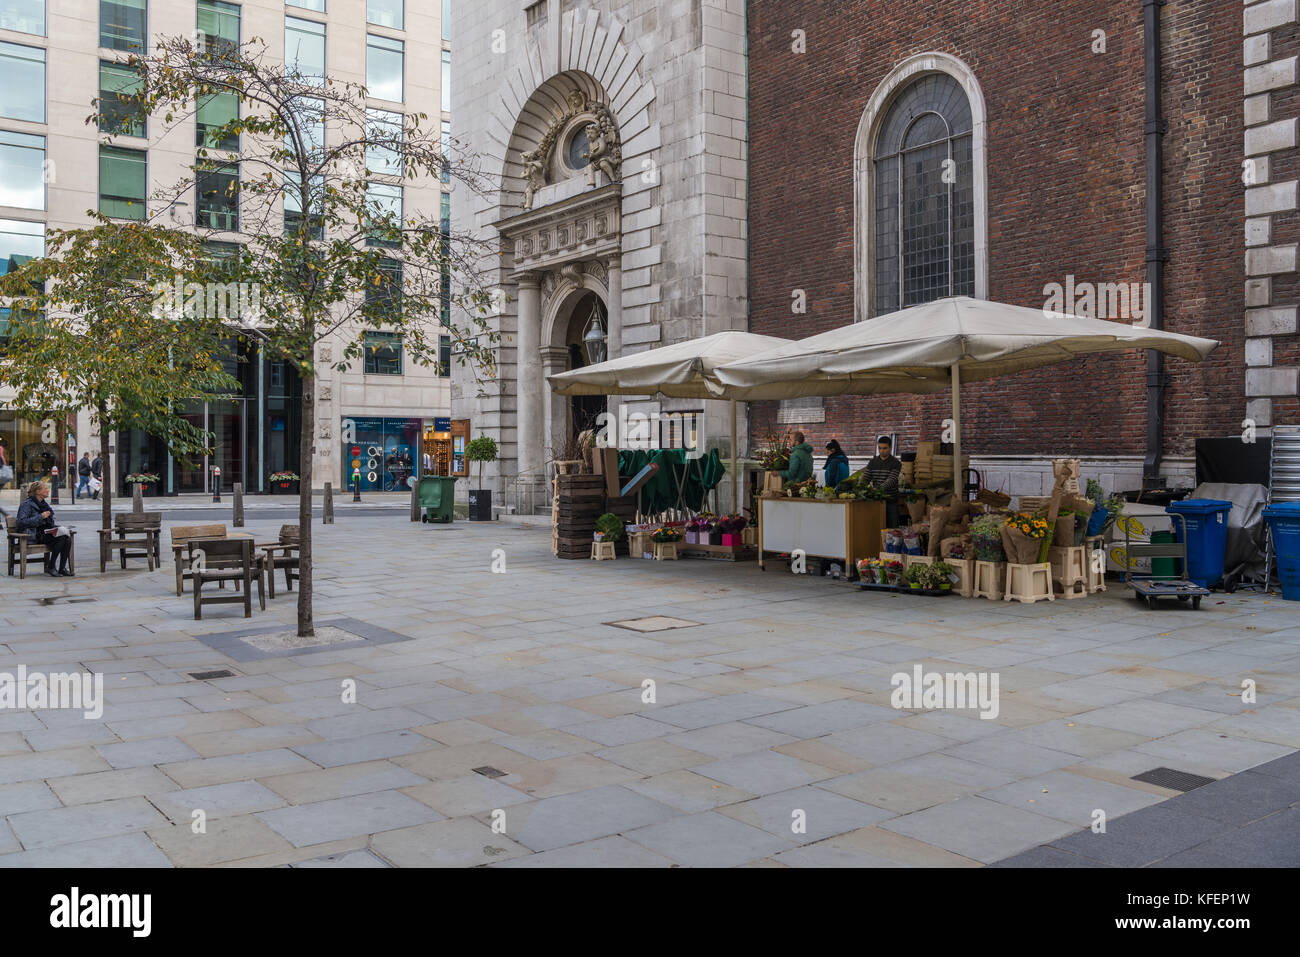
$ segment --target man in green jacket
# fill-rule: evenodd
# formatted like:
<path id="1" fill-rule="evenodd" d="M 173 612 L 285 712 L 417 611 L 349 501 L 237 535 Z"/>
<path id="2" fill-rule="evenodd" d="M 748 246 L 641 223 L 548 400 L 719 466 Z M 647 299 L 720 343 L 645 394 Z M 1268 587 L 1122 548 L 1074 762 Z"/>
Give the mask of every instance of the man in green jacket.
<path id="1" fill-rule="evenodd" d="M 806 442 L 804 432 L 795 432 L 793 436 L 795 444 L 791 450 L 789 466 L 778 473 L 779 477 L 785 481 L 793 484 L 805 481 L 813 475 L 813 450 L 812 445 Z"/>

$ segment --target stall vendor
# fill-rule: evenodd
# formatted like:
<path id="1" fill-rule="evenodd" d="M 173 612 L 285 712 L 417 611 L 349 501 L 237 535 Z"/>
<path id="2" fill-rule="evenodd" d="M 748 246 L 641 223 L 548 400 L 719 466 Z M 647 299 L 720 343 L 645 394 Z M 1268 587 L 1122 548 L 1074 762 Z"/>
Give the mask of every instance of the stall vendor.
<path id="1" fill-rule="evenodd" d="M 793 435 L 794 445 L 791 450 L 789 464 L 787 468 L 778 472 L 780 478 L 792 484 L 803 482 L 813 475 L 813 449 L 811 444 L 806 442 L 804 432 L 796 431 Z"/>
<path id="2" fill-rule="evenodd" d="M 902 466 L 901 460 L 892 455 L 892 442 L 888 436 L 880 436 L 877 443 L 877 454 L 868 463 L 864 471 L 863 478 L 866 483 L 883 492 L 892 493 L 898 492 Z"/>

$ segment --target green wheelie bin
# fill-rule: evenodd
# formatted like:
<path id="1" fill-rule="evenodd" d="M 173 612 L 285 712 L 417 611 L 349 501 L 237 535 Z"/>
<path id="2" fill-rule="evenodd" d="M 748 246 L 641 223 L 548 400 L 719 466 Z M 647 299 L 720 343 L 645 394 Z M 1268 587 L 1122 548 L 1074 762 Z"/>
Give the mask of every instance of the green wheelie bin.
<path id="1" fill-rule="evenodd" d="M 434 522 L 450 524 L 453 520 L 454 489 L 455 478 L 448 476 L 424 476 L 419 479 L 418 494 L 418 504 L 424 511 L 421 520 L 425 523 Z"/>

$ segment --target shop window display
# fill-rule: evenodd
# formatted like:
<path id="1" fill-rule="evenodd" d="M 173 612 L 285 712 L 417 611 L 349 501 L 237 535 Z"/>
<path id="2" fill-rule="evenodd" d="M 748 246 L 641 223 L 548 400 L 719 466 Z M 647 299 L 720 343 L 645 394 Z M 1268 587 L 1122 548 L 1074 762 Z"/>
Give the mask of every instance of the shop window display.
<path id="1" fill-rule="evenodd" d="M 424 419 L 363 416 L 344 417 L 342 435 L 352 437 L 352 441 L 344 443 L 342 450 L 345 469 L 344 481 L 351 487 L 354 469 L 360 472 L 361 491 L 405 491 L 410 489 L 420 474 L 419 455 Z"/>

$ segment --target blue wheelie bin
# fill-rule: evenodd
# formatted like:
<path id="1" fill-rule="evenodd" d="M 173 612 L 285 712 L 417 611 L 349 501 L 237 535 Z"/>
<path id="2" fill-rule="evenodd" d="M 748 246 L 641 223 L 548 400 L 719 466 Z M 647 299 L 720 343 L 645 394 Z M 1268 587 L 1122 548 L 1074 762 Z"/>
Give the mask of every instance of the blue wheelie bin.
<path id="1" fill-rule="evenodd" d="M 417 494 L 419 507 L 425 511 L 421 522 L 451 523 L 453 519 L 454 487 L 455 478 L 447 476 L 424 476 L 419 479 Z"/>
<path id="2" fill-rule="evenodd" d="M 1270 527 L 1274 554 L 1284 600 L 1300 601 L 1300 502 L 1270 504 L 1263 512 L 1263 517 Z"/>
<path id="3" fill-rule="evenodd" d="M 1186 530 L 1187 564 L 1187 578 L 1205 588 L 1211 588 L 1223 578 L 1227 532 L 1227 518 L 1232 506 L 1232 502 L 1203 499 L 1186 499 L 1167 505 L 1166 512 L 1181 515 L 1185 522 L 1175 523 L 1175 532 L 1181 542 L 1184 525 Z"/>

